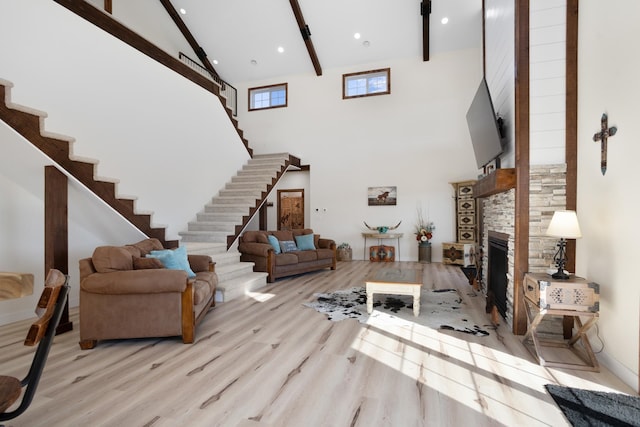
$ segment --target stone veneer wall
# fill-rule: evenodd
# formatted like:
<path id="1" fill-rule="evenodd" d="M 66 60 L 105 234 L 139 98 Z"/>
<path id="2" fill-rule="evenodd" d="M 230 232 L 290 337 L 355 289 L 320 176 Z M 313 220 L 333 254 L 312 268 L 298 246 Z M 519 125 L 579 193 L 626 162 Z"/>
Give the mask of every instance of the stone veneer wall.
<path id="1" fill-rule="evenodd" d="M 555 210 L 565 209 L 566 204 L 566 164 L 557 165 L 534 165 L 530 167 L 529 258 L 529 272 L 543 272 L 553 264 L 553 259 L 556 249 L 557 239 L 544 235 Z M 481 241 L 484 255 L 483 260 L 483 276 L 481 280 L 482 291 L 486 294 L 487 290 L 486 273 L 488 269 L 488 237 L 489 231 L 501 232 L 508 235 L 507 304 L 507 325 L 513 327 L 515 222 L 516 217 L 515 206 L 515 190 L 512 189 L 483 199 L 483 211 Z"/>
<path id="2" fill-rule="evenodd" d="M 553 260 L 556 250 L 558 238 L 545 236 L 554 211 L 566 209 L 566 164 L 557 165 L 544 165 L 532 166 L 530 172 L 530 193 L 529 254 L 529 272 L 544 272 L 554 264 Z"/>

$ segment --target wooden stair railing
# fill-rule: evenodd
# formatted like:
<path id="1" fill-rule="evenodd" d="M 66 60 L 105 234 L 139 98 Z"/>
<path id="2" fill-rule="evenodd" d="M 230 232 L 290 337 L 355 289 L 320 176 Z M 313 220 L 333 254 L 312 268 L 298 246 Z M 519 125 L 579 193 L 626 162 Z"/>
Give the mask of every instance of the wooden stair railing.
<path id="1" fill-rule="evenodd" d="M 151 58 L 188 79 L 217 96 L 225 111 L 229 117 L 249 155 L 253 157 L 253 151 L 249 146 L 248 140 L 243 135 L 243 131 L 238 127 L 238 122 L 233 116 L 233 111 L 226 105 L 226 101 L 221 97 L 218 84 L 197 72 L 178 59 L 170 55 L 152 43 L 100 10 L 84 0 L 54 0 L 55 2 L 88 21 L 132 47 Z"/>
<path id="2" fill-rule="evenodd" d="M 272 180 L 271 184 L 267 185 L 267 189 L 261 193 L 261 199 L 256 199 L 255 206 L 251 207 L 248 215 L 243 216 L 242 224 L 236 225 L 233 235 L 227 235 L 227 249 L 229 249 L 243 231 L 254 216 L 259 210 L 262 205 L 266 200 L 268 196 L 277 183 L 283 176 L 289 166 L 293 166 L 301 168 L 301 169 L 308 168 L 308 166 L 301 166 L 301 162 L 299 158 L 289 154 L 289 157 L 276 176 Z"/>
<path id="3" fill-rule="evenodd" d="M 41 123 L 44 116 L 12 108 L 6 103 L 10 103 L 9 92 L 6 83 L 0 81 L 0 119 L 21 135 L 106 203 L 119 213 L 133 225 L 148 236 L 158 238 L 166 248 L 178 247 L 178 240 L 166 240 L 164 228 L 151 227 L 151 214 L 136 214 L 134 207 L 134 199 L 121 199 L 116 196 L 116 187 L 114 182 L 96 180 L 94 176 L 95 164 L 70 158 L 70 140 L 41 135 Z"/>

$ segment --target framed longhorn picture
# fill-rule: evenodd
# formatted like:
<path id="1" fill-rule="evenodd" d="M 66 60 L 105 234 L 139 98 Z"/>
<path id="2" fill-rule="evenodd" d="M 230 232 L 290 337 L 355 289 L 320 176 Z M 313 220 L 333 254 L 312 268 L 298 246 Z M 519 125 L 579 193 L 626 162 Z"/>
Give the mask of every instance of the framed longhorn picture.
<path id="1" fill-rule="evenodd" d="M 385 186 L 383 187 L 368 187 L 368 206 L 382 206 L 397 205 L 397 186 Z"/>

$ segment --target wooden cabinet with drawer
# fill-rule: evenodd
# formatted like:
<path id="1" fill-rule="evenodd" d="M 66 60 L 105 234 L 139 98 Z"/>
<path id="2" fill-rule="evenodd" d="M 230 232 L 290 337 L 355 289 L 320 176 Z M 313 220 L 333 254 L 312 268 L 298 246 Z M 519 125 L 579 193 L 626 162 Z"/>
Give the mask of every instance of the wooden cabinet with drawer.
<path id="1" fill-rule="evenodd" d="M 554 309 L 571 310 L 587 312 L 599 312 L 599 286 L 598 284 L 573 275 L 567 280 L 562 280 L 554 279 L 549 275 L 545 273 L 526 273 L 524 280 L 524 293 L 525 297 L 535 304 L 541 309 Z"/>
<path id="2" fill-rule="evenodd" d="M 455 190 L 456 206 L 456 235 L 457 243 L 474 243 L 477 241 L 476 200 L 474 197 L 474 189 L 475 179 L 468 181 L 451 183 Z"/>

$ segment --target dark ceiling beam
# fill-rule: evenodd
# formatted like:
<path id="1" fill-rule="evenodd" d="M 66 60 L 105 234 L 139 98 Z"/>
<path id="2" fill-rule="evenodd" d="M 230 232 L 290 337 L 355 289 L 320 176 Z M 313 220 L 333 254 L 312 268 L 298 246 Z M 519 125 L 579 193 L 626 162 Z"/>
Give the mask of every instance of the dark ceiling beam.
<path id="1" fill-rule="evenodd" d="M 104 0 L 104 9 L 107 13 L 112 14 L 112 0 Z"/>
<path id="2" fill-rule="evenodd" d="M 203 64 L 206 69 L 214 76 L 219 79 L 221 78 L 207 58 L 206 52 L 204 50 L 198 43 L 180 16 L 177 10 L 173 6 L 170 0 L 160 0 L 160 1 L 189 44 Z"/>
<path id="3" fill-rule="evenodd" d="M 420 4 L 420 12 L 422 17 L 423 23 L 423 61 L 429 61 L 430 51 L 430 36 L 429 38 L 430 30 L 431 0 L 423 0 Z"/>
<path id="4" fill-rule="evenodd" d="M 311 33 L 308 26 L 305 22 L 301 9 L 297 0 L 290 0 L 290 3 L 303 39 L 307 48 L 309 55 L 317 75 L 318 76 L 322 76 L 322 71 L 320 63 L 315 51 L 313 44 L 310 37 Z"/>

